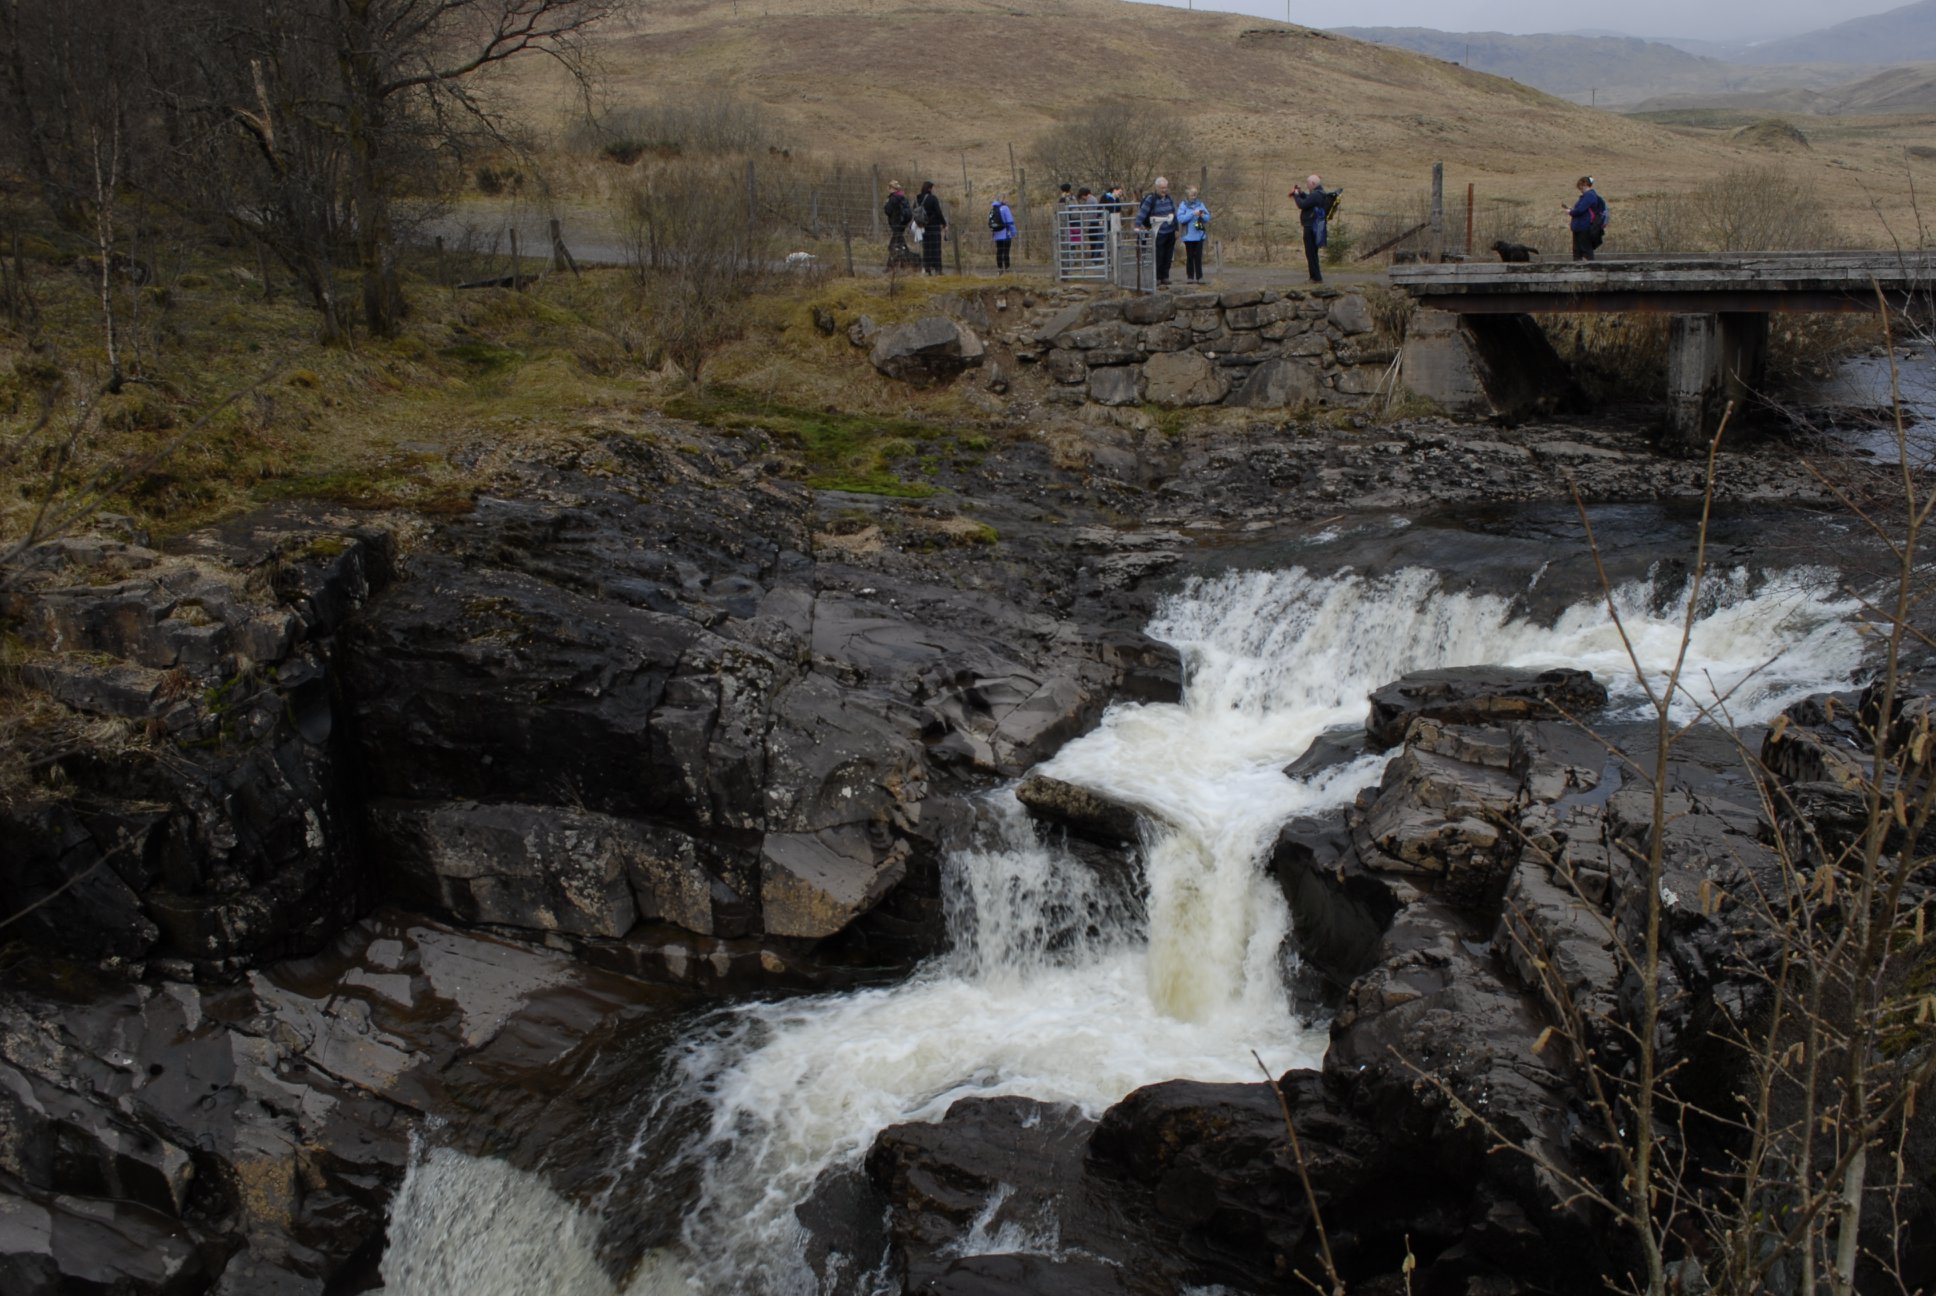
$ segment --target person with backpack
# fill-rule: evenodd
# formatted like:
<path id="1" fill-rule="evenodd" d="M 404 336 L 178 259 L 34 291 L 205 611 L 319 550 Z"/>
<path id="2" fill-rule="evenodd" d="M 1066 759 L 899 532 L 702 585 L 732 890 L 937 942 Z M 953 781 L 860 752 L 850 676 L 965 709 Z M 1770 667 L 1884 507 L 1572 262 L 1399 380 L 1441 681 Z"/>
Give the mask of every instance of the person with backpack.
<path id="1" fill-rule="evenodd" d="M 1203 259 L 1204 248 L 1207 241 L 1207 225 L 1212 213 L 1200 200 L 1197 186 L 1188 186 L 1185 193 L 1185 200 L 1178 209 L 1176 218 L 1186 255 L 1186 280 L 1191 283 L 1204 282 Z"/>
<path id="2" fill-rule="evenodd" d="M 923 272 L 928 275 L 942 275 L 942 240 L 947 224 L 940 202 L 934 191 L 934 181 L 928 180 L 923 182 L 914 206 L 914 219 L 921 229 Z"/>
<path id="3" fill-rule="evenodd" d="M 1152 191 L 1144 197 L 1137 211 L 1135 225 L 1138 230 L 1154 233 L 1155 285 L 1159 290 L 1168 286 L 1177 238 L 1177 204 L 1170 195 L 1167 178 L 1158 176 Z"/>
<path id="4" fill-rule="evenodd" d="M 912 205 L 899 181 L 891 180 L 888 185 L 889 195 L 882 208 L 890 231 L 887 263 L 889 268 L 912 262 L 915 258 L 906 241 L 907 230 L 913 219 Z"/>
<path id="5" fill-rule="evenodd" d="M 1320 175 L 1310 174 L 1305 185 L 1294 185 L 1291 195 L 1298 208 L 1310 283 L 1323 283 L 1319 252 L 1328 242 L 1328 222 L 1337 200 L 1337 191 L 1325 191 Z"/>
<path id="6" fill-rule="evenodd" d="M 992 201 L 987 220 L 994 244 L 997 270 L 1008 270 L 1011 266 L 1011 249 L 1017 230 L 1012 210 L 1005 201 L 1005 195 L 997 194 Z"/>
<path id="7" fill-rule="evenodd" d="M 1593 262 L 1596 251 L 1603 241 L 1608 217 L 1607 204 L 1597 193 L 1592 176 L 1582 176 L 1576 183 L 1580 198 L 1569 208 L 1563 208 L 1569 217 L 1572 237 L 1572 260 Z"/>

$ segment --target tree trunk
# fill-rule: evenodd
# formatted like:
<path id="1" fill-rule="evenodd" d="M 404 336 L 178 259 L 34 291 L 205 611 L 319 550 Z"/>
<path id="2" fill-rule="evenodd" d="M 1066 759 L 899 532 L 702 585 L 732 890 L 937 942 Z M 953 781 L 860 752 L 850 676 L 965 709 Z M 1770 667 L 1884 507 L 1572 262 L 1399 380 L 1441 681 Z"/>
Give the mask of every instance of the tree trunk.
<path id="1" fill-rule="evenodd" d="M 402 317 L 404 306 L 395 260 L 383 155 L 384 113 L 381 65 L 369 21 L 371 0 L 340 0 L 339 64 L 348 112 L 344 124 L 349 157 L 353 244 L 362 282 L 361 293 L 365 325 L 373 336 L 393 336 Z"/>

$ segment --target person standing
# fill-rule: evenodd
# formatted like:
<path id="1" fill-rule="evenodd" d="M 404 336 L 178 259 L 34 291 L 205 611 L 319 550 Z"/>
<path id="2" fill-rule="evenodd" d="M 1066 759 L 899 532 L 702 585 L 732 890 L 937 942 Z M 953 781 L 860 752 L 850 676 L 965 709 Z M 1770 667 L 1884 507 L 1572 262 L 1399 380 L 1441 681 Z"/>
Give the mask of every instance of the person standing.
<path id="1" fill-rule="evenodd" d="M 1154 232 L 1156 287 L 1160 289 L 1168 286 L 1177 238 L 1177 204 L 1170 195 L 1167 178 L 1158 176 L 1151 192 L 1145 196 L 1137 211 L 1136 228 L 1146 232 Z"/>
<path id="2" fill-rule="evenodd" d="M 1306 185 L 1293 186 L 1292 196 L 1299 209 L 1309 280 L 1314 283 L 1323 283 L 1319 254 L 1327 240 L 1327 228 L 1331 195 L 1324 190 L 1321 177 L 1315 173 L 1307 177 Z"/>
<path id="3" fill-rule="evenodd" d="M 1575 183 L 1580 197 L 1570 208 L 1563 208 L 1569 217 L 1572 240 L 1572 260 L 1593 262 L 1597 248 L 1603 243 L 1607 209 L 1605 201 L 1596 193 L 1592 176 L 1583 176 Z"/>
<path id="4" fill-rule="evenodd" d="M 889 195 L 883 206 L 883 212 L 890 229 L 887 257 L 889 269 L 908 263 L 915 258 L 906 243 L 907 228 L 913 220 L 913 207 L 899 181 L 889 180 Z"/>
<path id="5" fill-rule="evenodd" d="M 994 245 L 997 270 L 1011 269 L 1011 249 L 1017 230 L 1012 210 L 1005 200 L 1005 195 L 997 193 L 992 201 L 988 220 Z"/>
<path id="6" fill-rule="evenodd" d="M 917 221 L 922 227 L 922 257 L 924 275 L 942 275 L 942 238 L 947 225 L 941 204 L 934 190 L 934 181 L 928 180 L 923 182 L 915 204 Z"/>
<path id="7" fill-rule="evenodd" d="M 1198 187 L 1189 185 L 1185 192 L 1185 201 L 1177 208 L 1176 221 L 1182 232 L 1180 236 L 1186 255 L 1186 280 L 1191 283 L 1204 282 L 1203 259 L 1204 248 L 1207 241 L 1207 225 L 1212 215 L 1206 205 L 1200 201 Z"/>

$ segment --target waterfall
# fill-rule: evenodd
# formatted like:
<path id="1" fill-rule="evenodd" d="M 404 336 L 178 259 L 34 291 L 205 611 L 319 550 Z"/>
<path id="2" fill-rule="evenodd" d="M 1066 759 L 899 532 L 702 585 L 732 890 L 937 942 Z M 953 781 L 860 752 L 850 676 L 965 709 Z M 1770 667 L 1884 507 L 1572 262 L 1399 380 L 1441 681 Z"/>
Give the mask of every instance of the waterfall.
<path id="1" fill-rule="evenodd" d="M 1041 769 L 1140 807 L 1150 824 L 1142 847 L 1146 912 L 1055 845 L 1040 841 L 1010 792 L 990 796 L 983 832 L 948 861 L 950 948 L 895 987 L 723 1008 L 674 1053 L 670 1086 L 705 1110 L 702 1130 L 679 1153 L 701 1184 L 678 1246 L 650 1256 L 625 1292 L 814 1292 L 795 1209 L 827 1169 L 857 1164 L 884 1127 L 939 1118 L 961 1096 L 1021 1095 L 1099 1113 L 1134 1088 L 1164 1079 L 1258 1080 L 1254 1049 L 1275 1072 L 1320 1061 L 1326 1035 L 1295 1017 L 1286 988 L 1287 905 L 1260 862 L 1286 818 L 1338 809 L 1378 778 L 1384 758 L 1369 756 L 1302 783 L 1281 772 L 1324 731 L 1363 724 L 1367 692 L 1413 669 L 1462 664 L 1587 667 L 1610 685 L 1621 708 L 1645 704 L 1604 602 L 1581 603 L 1547 626 L 1516 617 L 1509 599 L 1446 591 L 1431 571 L 1323 576 L 1296 570 L 1231 572 L 1192 581 L 1162 604 L 1150 632 L 1180 649 L 1187 679 L 1182 703 L 1120 706 Z M 398 1202 L 384 1277 L 398 1296 L 450 1291 L 435 1275 L 467 1273 L 464 1291 L 613 1296 L 611 1280 L 578 1262 L 583 1227 L 537 1178 L 443 1152 L 416 1158 Z M 1735 723 L 1766 718 L 1796 696 L 1845 684 L 1861 662 L 1854 603 L 1837 598 L 1829 573 L 1801 571 L 1770 577 L 1732 571 L 1711 582 L 1693 634 L 1681 716 L 1720 695 Z M 1613 598 L 1647 677 L 1657 680 L 1679 642 L 1681 613 L 1659 588 L 1638 581 Z M 539 1282 L 506 1265 L 458 1269 L 440 1253 L 497 1254 L 507 1245 L 491 1228 L 496 1219 L 523 1219 L 559 1242 Z"/>

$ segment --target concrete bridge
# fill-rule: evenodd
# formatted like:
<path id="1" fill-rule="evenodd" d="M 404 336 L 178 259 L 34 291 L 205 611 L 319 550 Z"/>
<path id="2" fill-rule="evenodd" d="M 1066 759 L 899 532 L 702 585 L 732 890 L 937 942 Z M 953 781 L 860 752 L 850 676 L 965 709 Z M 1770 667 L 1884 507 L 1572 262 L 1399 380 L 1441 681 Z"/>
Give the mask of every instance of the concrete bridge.
<path id="1" fill-rule="evenodd" d="M 1423 264 L 1391 268 L 1391 282 L 1415 298 L 1422 309 L 1406 347 L 1404 379 L 1413 390 L 1454 407 L 1471 406 L 1476 395 L 1494 408 L 1506 407 L 1549 384 L 1558 361 L 1530 318 L 1534 314 L 1616 312 L 1671 314 L 1668 396 L 1672 434 L 1689 447 L 1706 445 L 1729 401 L 1740 401 L 1764 381 L 1770 315 L 1778 313 L 1874 312 L 1886 304 L 1894 311 L 1929 293 L 1936 264 L 1928 253 L 1867 251 L 1657 256 L 1580 262 Z"/>

